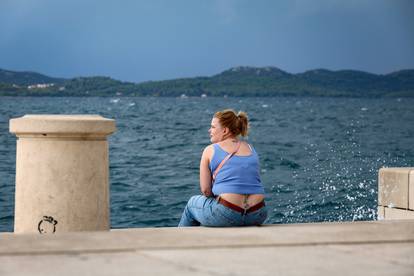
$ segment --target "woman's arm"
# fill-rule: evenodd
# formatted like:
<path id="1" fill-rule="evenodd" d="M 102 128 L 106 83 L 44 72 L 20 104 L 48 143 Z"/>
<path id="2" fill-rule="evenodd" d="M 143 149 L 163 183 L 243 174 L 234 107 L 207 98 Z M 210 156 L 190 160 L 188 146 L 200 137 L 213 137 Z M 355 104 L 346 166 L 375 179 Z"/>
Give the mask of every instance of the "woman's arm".
<path id="1" fill-rule="evenodd" d="M 211 180 L 212 182 L 211 176 L 211 172 L 209 166 L 210 161 L 214 150 L 212 146 L 213 145 L 210 145 L 205 148 L 202 155 L 200 163 L 200 187 L 202 194 L 208 197 L 209 197 L 213 196 L 212 189 Z"/>

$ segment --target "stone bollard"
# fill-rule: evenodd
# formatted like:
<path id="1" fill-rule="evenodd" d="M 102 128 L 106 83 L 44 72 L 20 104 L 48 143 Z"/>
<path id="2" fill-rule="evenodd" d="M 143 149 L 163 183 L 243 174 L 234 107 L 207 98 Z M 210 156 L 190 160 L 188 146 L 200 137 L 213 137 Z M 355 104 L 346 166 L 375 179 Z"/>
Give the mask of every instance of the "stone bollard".
<path id="1" fill-rule="evenodd" d="M 414 168 L 406 167 L 408 168 L 382 168 L 379 170 L 378 189 L 378 219 L 414 219 Z"/>
<path id="2" fill-rule="evenodd" d="M 107 136 L 116 130 L 115 121 L 96 115 L 27 115 L 20 118 L 10 119 L 10 132 L 17 135 L 16 164 L 15 215 L 14 228 L 14 233 L 55 233 L 75 231 L 86 231 L 109 230 L 110 226 L 109 205 L 109 164 Z"/>

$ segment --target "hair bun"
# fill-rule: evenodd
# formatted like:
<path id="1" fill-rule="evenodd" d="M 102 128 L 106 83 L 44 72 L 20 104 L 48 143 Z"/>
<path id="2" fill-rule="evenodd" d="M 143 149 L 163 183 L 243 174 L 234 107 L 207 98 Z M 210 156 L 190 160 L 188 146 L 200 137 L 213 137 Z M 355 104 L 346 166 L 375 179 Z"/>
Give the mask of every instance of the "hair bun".
<path id="1" fill-rule="evenodd" d="M 248 117 L 246 113 L 242 111 L 240 111 L 237 113 L 238 121 L 239 119 L 240 134 L 243 136 L 247 136 L 248 132 L 249 125 L 248 122 Z"/>
<path id="2" fill-rule="evenodd" d="M 247 119 L 247 114 L 245 112 L 241 111 L 240 110 L 237 114 L 237 117 L 240 119 Z"/>

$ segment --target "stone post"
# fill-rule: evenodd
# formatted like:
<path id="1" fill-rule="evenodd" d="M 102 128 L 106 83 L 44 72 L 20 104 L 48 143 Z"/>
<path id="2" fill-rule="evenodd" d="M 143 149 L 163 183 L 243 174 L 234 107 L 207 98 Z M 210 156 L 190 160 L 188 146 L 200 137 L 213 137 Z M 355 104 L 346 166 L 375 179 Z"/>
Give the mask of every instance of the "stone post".
<path id="1" fill-rule="evenodd" d="M 378 219 L 414 219 L 414 168 L 410 167 L 405 168 L 382 168 L 379 170 L 378 189 Z"/>
<path id="2" fill-rule="evenodd" d="M 20 118 L 10 119 L 10 132 L 17 135 L 16 164 L 15 215 L 14 228 L 15 233 L 55 233 L 74 231 L 110 230 L 109 197 L 109 165 L 107 136 L 116 130 L 115 121 L 96 115 L 27 115 Z"/>

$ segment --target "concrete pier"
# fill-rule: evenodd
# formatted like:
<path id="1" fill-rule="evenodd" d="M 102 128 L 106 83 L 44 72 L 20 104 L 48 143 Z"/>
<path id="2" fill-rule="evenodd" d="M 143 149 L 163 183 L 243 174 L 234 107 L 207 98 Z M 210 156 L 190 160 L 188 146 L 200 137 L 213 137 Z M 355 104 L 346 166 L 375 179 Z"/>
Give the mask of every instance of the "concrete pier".
<path id="1" fill-rule="evenodd" d="M 182 275 L 337 275 L 379 275 L 414 275 L 414 220 L 366 221 L 364 222 L 292 224 L 284 225 L 270 225 L 258 227 L 224 228 L 150 228 L 115 230 L 108 232 L 88 232 L 58 233 L 54 235 L 22 234 L 0 234 L 0 275 Z"/>
<path id="2" fill-rule="evenodd" d="M 380 221 L 266 225 L 259 227 L 217 228 L 193 227 L 187 228 L 142 228 L 91 232 L 97 230 L 109 230 L 108 167 L 106 136 L 115 131 L 115 122 L 100 117 L 40 116 L 36 117 L 26 116 L 11 123 L 10 128 L 19 138 L 17 150 L 16 199 L 15 233 L 0 233 L 0 275 L 100 275 L 286 275 L 376 275 L 414 275 L 414 168 L 389 168 L 379 170 L 379 216 L 385 219 Z M 43 230 L 55 235 L 39 235 L 41 225 Z M 61 231 L 49 230 L 58 223 Z"/>

